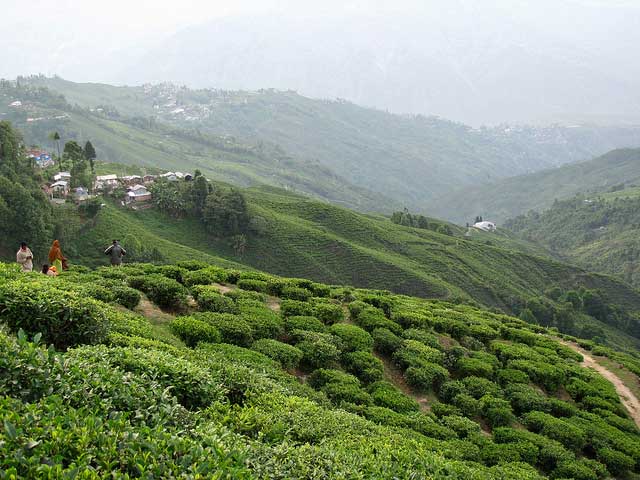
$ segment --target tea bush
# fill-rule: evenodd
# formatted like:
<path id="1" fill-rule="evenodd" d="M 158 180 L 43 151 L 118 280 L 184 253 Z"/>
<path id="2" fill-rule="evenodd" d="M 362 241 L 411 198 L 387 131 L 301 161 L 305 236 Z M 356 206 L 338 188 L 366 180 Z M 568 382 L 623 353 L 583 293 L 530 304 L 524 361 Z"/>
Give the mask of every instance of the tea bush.
<path id="1" fill-rule="evenodd" d="M 331 325 L 340 322 L 344 319 L 344 312 L 341 306 L 336 304 L 328 303 L 316 303 L 313 309 L 313 315 L 326 325 Z"/>
<path id="2" fill-rule="evenodd" d="M 328 330 L 331 334 L 341 339 L 343 347 L 343 351 L 348 352 L 364 350 L 362 351 L 371 351 L 373 347 L 373 339 L 369 333 L 361 328 L 354 325 L 344 324 L 333 324 Z"/>
<path id="3" fill-rule="evenodd" d="M 271 339 L 264 338 L 255 342 L 254 343 L 251 348 L 277 361 L 286 369 L 293 369 L 297 367 L 302 359 L 303 353 L 301 350 L 293 346 Z"/>
<path id="4" fill-rule="evenodd" d="M 60 290 L 47 282 L 10 282 L 0 285 L 0 319 L 13 331 L 23 330 L 31 336 L 41 332 L 43 341 L 54 344 L 60 350 L 80 344 L 93 344 L 103 341 L 108 333 L 109 321 L 103 304 L 75 293 Z"/>
<path id="5" fill-rule="evenodd" d="M 218 343 L 222 341 L 222 336 L 219 330 L 214 326 L 204 321 L 198 320 L 192 317 L 179 317 L 171 321 L 170 327 L 173 333 L 181 339 L 188 346 L 192 347 L 196 346 L 199 342 Z"/>
<path id="6" fill-rule="evenodd" d="M 309 316 L 292 316 L 285 319 L 285 330 L 288 332 L 292 332 L 295 330 L 303 330 L 319 332 L 323 332 L 325 329 L 325 325 L 319 320 L 315 317 Z"/>
<path id="7" fill-rule="evenodd" d="M 254 291 L 262 293 L 268 293 L 268 285 L 266 281 L 253 279 L 249 279 L 243 278 L 245 279 L 241 279 L 237 282 L 237 286 L 241 289 L 249 291 Z"/>
<path id="8" fill-rule="evenodd" d="M 356 351 L 347 353 L 342 356 L 342 362 L 347 371 L 359 378 L 362 382 L 367 383 L 375 382 L 383 378 L 384 368 L 382 361 L 381 361 L 368 351 Z"/>
<path id="9" fill-rule="evenodd" d="M 383 354 L 391 355 L 402 346 L 402 339 L 386 328 L 376 328 L 371 334 L 374 341 L 374 346 L 377 351 Z"/>
<path id="10" fill-rule="evenodd" d="M 269 338 L 275 338 L 281 336 L 284 331 L 284 320 L 278 315 L 263 304 L 250 301 L 243 301 L 239 303 L 242 319 L 251 327 L 254 339 Z"/>
<path id="11" fill-rule="evenodd" d="M 224 283 L 227 279 L 226 273 L 222 270 L 215 267 L 206 267 L 208 268 L 184 272 L 182 275 L 182 282 L 188 287 L 199 285 L 210 285 L 216 283 Z"/>
<path id="12" fill-rule="evenodd" d="M 239 308 L 233 300 L 224 296 L 214 287 L 202 285 L 198 285 L 192 288 L 192 291 L 200 309 L 204 311 L 223 313 L 230 313 L 235 314 L 239 313 Z"/>
<path id="13" fill-rule="evenodd" d="M 294 334 L 297 336 L 298 340 L 295 346 L 303 352 L 302 363 L 311 369 L 328 367 L 335 364 L 339 361 L 339 357 L 340 351 L 334 338 L 330 335 L 314 332 L 295 331 Z"/>
<path id="14" fill-rule="evenodd" d="M 266 301 L 266 296 L 262 293 L 251 291 L 246 291 L 239 289 L 235 289 L 224 293 L 224 296 L 233 300 L 237 302 L 243 300 L 251 300 L 263 303 Z"/>
<path id="15" fill-rule="evenodd" d="M 439 365 L 431 363 L 422 363 L 418 366 L 412 366 L 407 369 L 404 374 L 405 378 L 410 385 L 419 390 L 426 391 L 433 389 L 438 389 L 441 384 L 449 377 L 449 373 L 446 369 Z"/>
<path id="16" fill-rule="evenodd" d="M 152 301 L 162 308 L 177 308 L 182 306 L 186 302 L 187 294 L 186 288 L 175 280 L 165 277 L 159 274 L 149 274 L 151 275 L 129 277 L 129 286 L 145 293 Z"/>
<path id="17" fill-rule="evenodd" d="M 311 291 L 304 288 L 292 286 L 285 286 L 280 293 L 280 297 L 287 299 L 295 300 L 304 302 L 310 299 L 313 295 Z M 265 288 L 265 291 L 268 291 L 268 288 Z"/>
<path id="18" fill-rule="evenodd" d="M 220 333 L 224 342 L 246 347 L 250 346 L 253 342 L 253 332 L 251 327 L 244 319 L 239 316 L 225 313 L 202 312 L 191 315 L 195 319 L 209 324 L 216 328 Z"/>
<path id="19" fill-rule="evenodd" d="M 384 381 L 379 381 L 370 385 L 368 390 L 371 396 L 373 403 L 381 407 L 385 407 L 399 413 L 405 413 L 419 410 L 420 406 L 414 399 L 404 394 L 396 387 L 391 383 Z"/>

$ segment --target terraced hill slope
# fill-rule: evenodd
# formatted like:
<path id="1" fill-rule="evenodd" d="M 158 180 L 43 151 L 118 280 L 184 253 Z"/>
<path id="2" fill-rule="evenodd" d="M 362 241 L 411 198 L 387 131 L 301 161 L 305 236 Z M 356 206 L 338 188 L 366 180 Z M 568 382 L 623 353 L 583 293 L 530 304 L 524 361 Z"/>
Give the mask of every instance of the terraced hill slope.
<path id="1" fill-rule="evenodd" d="M 4 420 L 0 436 L 0 467 L 11 475 L 26 478 L 77 475 L 98 478 L 125 476 L 241 478 L 400 478 L 534 480 L 550 477 L 592 480 L 640 474 L 640 431 L 610 381 L 582 365 L 584 357 L 558 341 L 556 333 L 510 317 L 470 307 L 373 291 L 329 286 L 306 280 L 280 278 L 256 272 L 242 273 L 192 261 L 166 266 L 139 265 L 67 272 L 58 277 L 19 273 L 14 266 L 0 265 L 0 411 Z M 636 389 L 640 358 L 579 341 L 598 361 L 613 360 Z"/>
<path id="2" fill-rule="evenodd" d="M 246 251 L 240 257 L 236 255 L 229 239 L 217 239 L 208 234 L 198 220 L 187 218 L 177 220 L 155 210 L 133 211 L 108 205 L 89 223 L 69 213 L 68 229 L 62 236 L 65 252 L 73 262 L 94 266 L 106 263 L 102 250 L 113 236 L 129 243 L 138 241 L 144 245 L 158 248 L 161 261 L 169 262 L 187 259 L 203 259 L 223 266 L 236 265 L 335 284 L 349 284 L 430 298 L 469 301 L 519 314 L 527 302 L 542 296 L 545 302 L 555 303 L 556 299 L 547 298 L 551 291 L 565 292 L 582 288 L 599 290 L 604 302 L 632 316 L 623 321 L 614 320 L 615 316 L 607 317 L 608 326 L 580 313 L 576 328 L 584 329 L 591 325 L 608 330 L 605 336 L 619 345 L 636 346 L 637 340 L 620 332 L 617 327 L 637 337 L 635 313 L 640 311 L 640 293 L 619 280 L 509 248 L 509 239 L 478 232 L 468 238 L 464 230 L 451 225 L 451 235 L 395 225 L 385 218 L 361 214 L 280 191 L 267 189 L 253 189 L 244 191 L 252 217 L 259 220 L 260 229 L 248 234 Z"/>

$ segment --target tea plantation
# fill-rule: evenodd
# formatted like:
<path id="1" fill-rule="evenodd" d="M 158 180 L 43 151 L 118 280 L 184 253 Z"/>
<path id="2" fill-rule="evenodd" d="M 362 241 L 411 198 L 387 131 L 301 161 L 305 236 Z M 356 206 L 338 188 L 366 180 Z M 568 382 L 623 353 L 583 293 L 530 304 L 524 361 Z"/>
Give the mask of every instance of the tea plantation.
<path id="1" fill-rule="evenodd" d="M 286 279 L 259 273 L 228 270 L 192 260 L 165 266 L 134 264 L 120 268 L 74 269 L 58 277 L 19 273 L 13 265 L 0 265 L 0 409 L 4 423 L 0 436 L 0 478 L 399 478 L 510 479 L 569 478 L 595 480 L 612 476 L 634 478 L 640 471 L 640 432 L 610 382 L 580 365 L 583 357 L 553 332 L 511 317 L 464 306 L 374 291 L 331 286 L 300 279 Z M 624 363 L 629 374 L 640 374 L 640 360 L 582 342 L 582 346 Z"/>

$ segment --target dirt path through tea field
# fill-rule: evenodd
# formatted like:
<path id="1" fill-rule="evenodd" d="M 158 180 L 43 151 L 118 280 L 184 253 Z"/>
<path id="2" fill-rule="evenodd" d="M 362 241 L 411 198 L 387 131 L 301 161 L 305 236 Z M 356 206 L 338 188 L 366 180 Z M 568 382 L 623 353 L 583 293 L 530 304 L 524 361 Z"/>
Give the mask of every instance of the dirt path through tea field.
<path id="1" fill-rule="evenodd" d="M 640 401 L 618 376 L 600 364 L 586 351 L 575 344 L 567 342 L 561 341 L 562 344 L 570 348 L 583 356 L 583 365 L 596 371 L 613 384 L 623 404 L 638 427 L 640 428 Z"/>

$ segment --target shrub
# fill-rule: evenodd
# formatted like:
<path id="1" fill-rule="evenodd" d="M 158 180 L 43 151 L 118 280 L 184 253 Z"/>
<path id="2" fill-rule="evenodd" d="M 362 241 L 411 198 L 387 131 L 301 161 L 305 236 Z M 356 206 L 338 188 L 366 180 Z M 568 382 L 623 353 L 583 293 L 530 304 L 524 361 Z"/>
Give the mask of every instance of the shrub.
<path id="1" fill-rule="evenodd" d="M 417 401 L 402 393 L 399 389 L 389 382 L 383 381 L 379 381 L 369 385 L 369 392 L 375 405 L 388 408 L 399 413 L 418 411 L 420 407 Z"/>
<path id="2" fill-rule="evenodd" d="M 253 342 L 253 333 L 250 325 L 240 317 L 235 315 L 230 314 L 206 312 L 193 314 L 193 317 L 216 327 L 222 336 L 222 342 L 243 346 L 250 346 Z"/>
<path id="3" fill-rule="evenodd" d="M 185 285 L 189 287 L 197 285 L 210 285 L 216 283 L 223 283 L 226 279 L 226 275 L 224 271 L 215 267 L 207 267 L 207 268 L 186 272 L 182 274 L 182 280 Z"/>
<path id="4" fill-rule="evenodd" d="M 433 363 L 441 364 L 443 360 L 443 354 L 438 350 L 427 346 L 415 340 L 404 340 L 400 349 L 393 354 L 393 358 L 396 364 L 401 368 L 416 367 Z"/>
<path id="5" fill-rule="evenodd" d="M 250 300 L 262 303 L 265 303 L 266 299 L 266 295 L 262 293 L 258 292 L 241 290 L 242 289 L 234 289 L 223 293 L 224 296 L 233 300 L 236 302 L 239 302 L 243 300 Z"/>
<path id="6" fill-rule="evenodd" d="M 239 309 L 233 300 L 224 296 L 214 287 L 199 285 L 192 289 L 195 297 L 201 310 L 206 311 L 222 313 L 228 313 L 235 314 L 239 313 Z"/>
<path id="7" fill-rule="evenodd" d="M 623 475 L 634 469 L 635 463 L 634 459 L 623 453 L 610 448 L 602 448 L 597 451 L 598 460 L 605 465 L 610 473 L 615 476 Z"/>
<path id="8" fill-rule="evenodd" d="M 115 332 L 127 335 L 132 335 L 149 338 L 153 338 L 153 331 L 150 323 L 145 317 L 129 312 L 110 307 L 105 307 L 105 312 L 109 321 L 110 326 L 109 329 L 110 333 Z"/>
<path id="9" fill-rule="evenodd" d="M 347 352 L 364 350 L 362 351 L 371 351 L 373 344 L 373 339 L 369 333 L 361 328 L 354 325 L 344 324 L 335 324 L 329 328 L 329 332 L 342 340 L 343 351 Z"/>
<path id="10" fill-rule="evenodd" d="M 344 319 L 344 312 L 341 305 L 338 305 L 330 303 L 317 303 L 314 307 L 313 312 L 315 317 L 327 325 L 331 325 L 340 322 Z"/>
<path id="11" fill-rule="evenodd" d="M 460 393 L 454 397 L 451 403 L 457 407 L 467 417 L 471 418 L 476 416 L 480 411 L 480 402 L 469 395 L 465 393 Z"/>
<path id="12" fill-rule="evenodd" d="M 104 306 L 95 300 L 85 298 L 75 293 L 59 290 L 43 282 L 34 283 L 12 282 L 0 285 L 0 317 L 13 332 L 21 329 L 31 336 L 41 332 L 43 341 L 54 344 L 58 349 L 65 349 L 74 345 L 99 343 L 105 339 L 109 328 L 109 323 Z"/>
<path id="13" fill-rule="evenodd" d="M 440 344 L 437 337 L 430 333 L 425 330 L 415 328 L 411 328 L 406 330 L 402 333 L 402 337 L 405 339 L 418 341 L 432 348 L 440 349 Z"/>
<path id="14" fill-rule="evenodd" d="M 347 370 L 356 376 L 362 381 L 366 383 L 371 383 L 382 379 L 384 370 L 383 363 L 377 358 L 369 352 L 363 351 L 356 351 L 343 355 L 343 362 Z"/>
<path id="15" fill-rule="evenodd" d="M 504 464 L 521 461 L 521 456 L 518 448 L 516 444 L 503 444 L 487 443 L 481 450 L 481 456 L 482 462 L 489 466 L 500 464 Z"/>
<path id="16" fill-rule="evenodd" d="M 261 293 L 266 293 L 268 290 L 266 281 L 251 279 L 242 279 L 237 282 L 238 287 L 244 290 L 260 292 Z"/>
<path id="17" fill-rule="evenodd" d="M 129 283 L 131 287 L 142 291 L 155 303 L 162 308 L 173 308 L 178 307 L 184 304 L 186 300 L 187 292 L 183 285 L 172 279 L 170 279 L 159 274 L 150 274 L 143 276 L 138 276 L 129 278 Z"/>
<path id="18" fill-rule="evenodd" d="M 508 401 L 487 395 L 480 399 L 480 409 L 483 415 L 487 420 L 489 424 L 492 428 L 496 427 L 509 426 L 515 421 L 515 417 L 512 412 L 510 403 Z"/>
<path id="19" fill-rule="evenodd" d="M 259 303 L 245 301 L 240 303 L 241 318 L 251 327 L 254 339 L 269 338 L 275 338 L 281 335 L 284 329 L 284 322 L 282 318 L 264 305 Z"/>
<path id="20" fill-rule="evenodd" d="M 436 389 L 448 378 L 449 372 L 441 366 L 433 363 L 424 363 L 417 367 L 412 366 L 407 369 L 404 374 L 405 378 L 410 385 L 418 389 L 425 391 L 432 389 Z"/>
<path id="21" fill-rule="evenodd" d="M 501 385 L 505 386 L 509 384 L 518 384 L 520 383 L 525 384 L 529 382 L 529 378 L 528 375 L 520 370 L 512 369 L 503 369 L 498 371 L 498 380 Z"/>
<path id="22" fill-rule="evenodd" d="M 461 394 L 468 394 L 467 390 L 463 382 L 459 380 L 455 380 L 451 381 L 448 381 L 442 384 L 438 392 L 440 397 L 444 401 L 449 403 L 452 402 L 455 397 Z"/>
<path id="23" fill-rule="evenodd" d="M 492 378 L 494 371 L 492 366 L 479 359 L 475 358 L 463 357 L 456 363 L 456 369 L 461 376 L 475 376 L 479 377 Z"/>
<path id="24" fill-rule="evenodd" d="M 598 476 L 588 465 L 576 460 L 570 460 L 561 462 L 558 466 L 552 473 L 551 477 L 555 479 L 559 479 L 563 478 L 577 480 L 598 480 Z"/>
<path id="25" fill-rule="evenodd" d="M 391 355 L 402 346 L 402 339 L 386 328 L 376 328 L 371 334 L 374 341 L 374 346 L 377 351 L 383 354 Z"/>
<path id="26" fill-rule="evenodd" d="M 300 340 L 295 346 L 303 352 L 302 363 L 311 368 L 321 368 L 330 366 L 334 364 L 338 361 L 340 352 L 331 336 L 325 334 L 313 332 L 307 332 L 295 331 Z"/>
<path id="27" fill-rule="evenodd" d="M 178 281 L 180 283 L 184 283 L 184 279 L 183 277 L 188 271 L 187 269 L 180 267 L 176 265 L 164 265 L 157 267 L 157 272 L 163 275 L 168 278 Z"/>
<path id="28" fill-rule="evenodd" d="M 480 428 L 479 424 L 465 417 L 454 415 L 447 415 L 440 418 L 440 420 L 443 425 L 453 430 L 462 438 L 466 438 L 476 433 L 480 433 Z"/>
<path id="29" fill-rule="evenodd" d="M 441 418 L 445 416 L 449 416 L 451 415 L 458 416 L 462 416 L 462 412 L 458 408 L 453 405 L 441 402 L 435 401 L 431 406 L 431 411 L 436 417 Z"/>
<path id="30" fill-rule="evenodd" d="M 140 292 L 132 288 L 124 286 L 115 286 L 110 288 L 113 294 L 115 302 L 129 309 L 134 309 L 139 303 L 141 299 Z"/>
<path id="31" fill-rule="evenodd" d="M 474 398 L 479 399 L 485 395 L 491 395 L 495 397 L 502 397 L 502 390 L 496 383 L 484 378 L 472 376 L 461 379 L 468 393 Z"/>
<path id="32" fill-rule="evenodd" d="M 531 430 L 558 441 L 569 449 L 576 451 L 582 449 L 586 442 L 586 435 L 584 430 L 568 422 L 554 417 L 543 412 L 535 411 L 526 414 L 523 418 L 523 423 Z"/>
<path id="33" fill-rule="evenodd" d="M 344 403 L 363 404 L 370 404 L 371 400 L 370 396 L 360 388 L 360 383 L 356 377 L 336 370 L 324 369 L 318 369 L 312 373 L 309 379 L 309 384 L 315 388 L 319 389 L 323 392 L 337 405 Z"/>
<path id="34" fill-rule="evenodd" d="M 293 346 L 271 339 L 265 339 L 267 338 L 255 341 L 251 348 L 277 361 L 286 369 L 293 369 L 297 367 L 302 359 L 303 353 L 301 350 Z"/>
<path id="35" fill-rule="evenodd" d="M 355 323 L 366 330 L 370 332 L 378 328 L 385 328 L 396 334 L 402 334 L 402 327 L 397 323 L 386 318 L 381 311 L 373 307 L 368 306 L 362 311 L 361 311 L 355 319 Z"/>
<path id="36" fill-rule="evenodd" d="M 308 303 L 291 300 L 283 300 L 281 303 L 281 313 L 284 317 L 295 316 L 314 316 L 315 313 L 312 305 Z"/>
<path id="37" fill-rule="evenodd" d="M 200 270 L 208 268 L 210 265 L 204 261 L 196 260 L 185 260 L 176 262 L 175 266 L 191 271 Z"/>
<path id="38" fill-rule="evenodd" d="M 282 289 L 280 296 L 283 298 L 300 301 L 307 302 L 312 296 L 312 292 L 304 288 L 297 287 L 293 286 L 287 286 Z M 264 291 L 268 291 L 267 290 L 266 286 Z"/>
<path id="39" fill-rule="evenodd" d="M 325 328 L 324 324 L 316 318 L 311 316 L 293 316 L 285 318 L 285 329 L 287 332 L 291 332 L 295 330 L 303 330 L 319 332 L 323 332 Z"/>
<path id="40" fill-rule="evenodd" d="M 206 322 L 190 317 L 178 317 L 170 322 L 170 327 L 173 333 L 179 337 L 188 346 L 193 347 L 200 342 L 217 343 L 222 342 L 222 336 L 216 327 Z"/>

